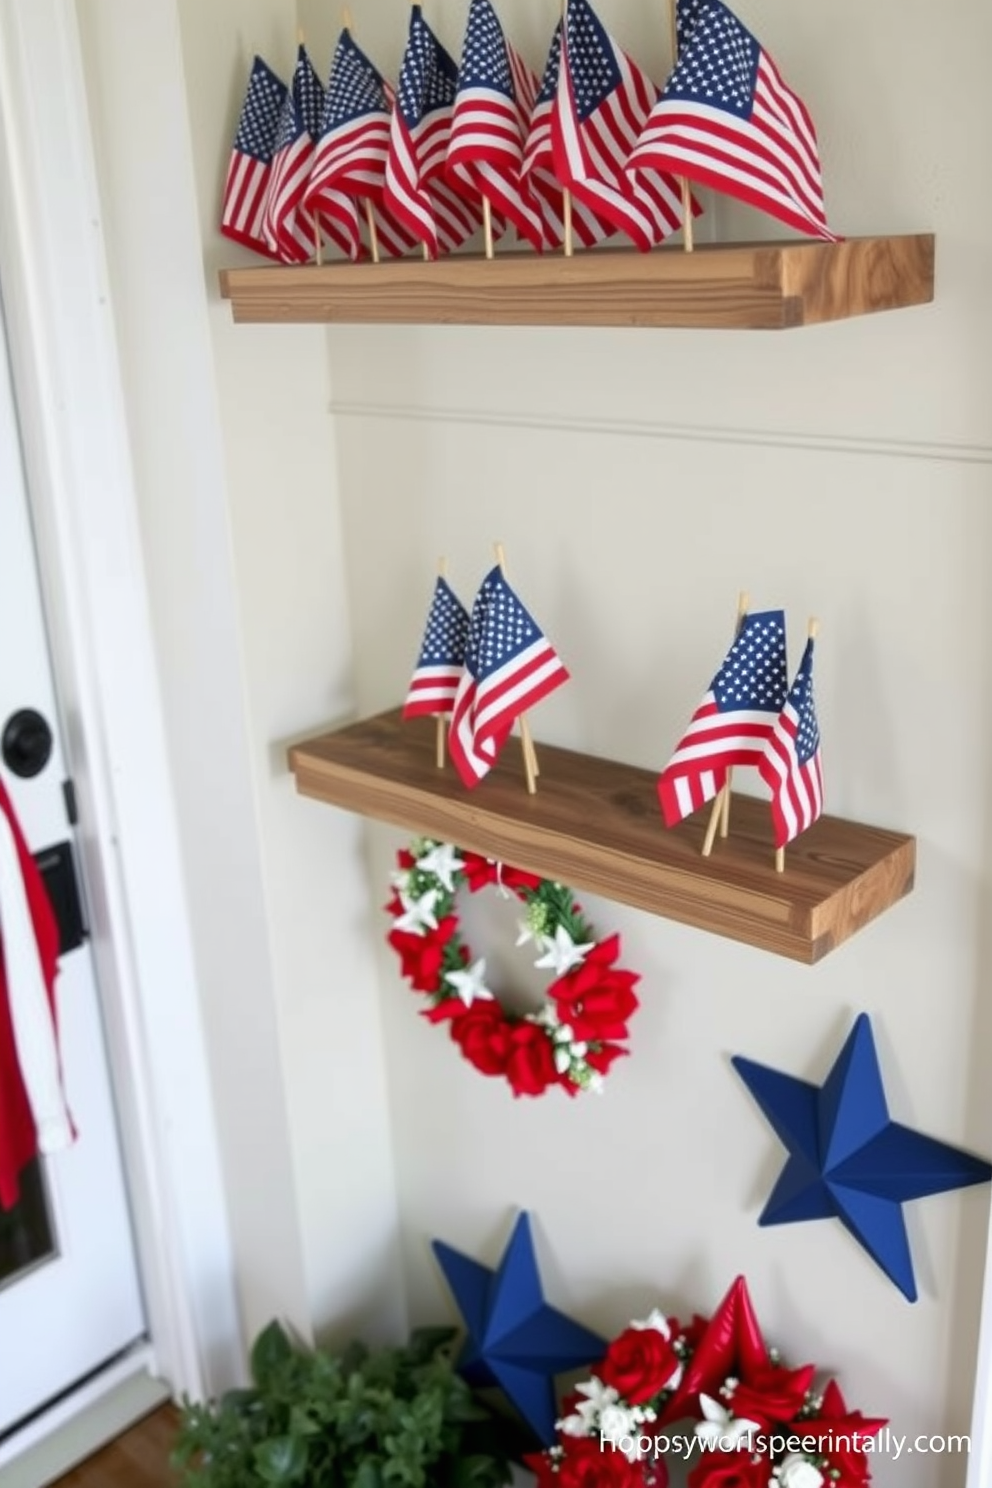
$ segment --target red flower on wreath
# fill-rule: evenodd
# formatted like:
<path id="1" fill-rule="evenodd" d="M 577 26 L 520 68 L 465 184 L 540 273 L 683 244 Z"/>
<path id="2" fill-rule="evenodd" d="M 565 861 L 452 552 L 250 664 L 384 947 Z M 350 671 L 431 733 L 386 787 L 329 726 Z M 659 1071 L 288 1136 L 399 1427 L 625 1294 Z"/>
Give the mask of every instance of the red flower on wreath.
<path id="1" fill-rule="evenodd" d="M 385 908 L 394 923 L 387 940 L 400 957 L 401 972 L 414 989 L 430 998 L 422 1014 L 430 1023 L 450 1023 L 450 1033 L 466 1060 L 482 1073 L 506 1078 L 515 1096 L 537 1096 L 556 1086 L 573 1096 L 585 1089 L 598 1089 L 615 1060 L 626 1053 L 627 1021 L 639 1003 L 633 991 L 638 975 L 615 966 L 621 947 L 615 934 L 600 944 L 568 887 L 481 856 L 425 839 L 398 853 L 394 892 Z M 527 909 L 520 945 L 530 940 L 537 949 L 536 965 L 553 967 L 557 974 L 541 1010 L 521 1017 L 508 1014 L 484 984 L 485 962 L 474 958 L 460 937 L 456 900 L 460 889 L 476 892 L 492 885 L 516 896 Z"/>
<path id="2" fill-rule="evenodd" d="M 654 1326 L 631 1326 L 624 1330 L 610 1345 L 604 1360 L 596 1372 L 604 1384 L 614 1387 L 625 1401 L 635 1405 L 650 1401 L 667 1386 L 680 1368 L 680 1359 L 673 1346 L 672 1339 Z"/>
<path id="3" fill-rule="evenodd" d="M 866 1418 L 861 1411 L 849 1412 L 839 1386 L 831 1379 L 824 1391 L 819 1416 L 801 1422 L 802 1434 L 816 1437 L 831 1469 L 839 1473 L 839 1477 L 832 1480 L 833 1488 L 861 1488 L 870 1481 L 870 1466 L 863 1444 L 875 1437 L 887 1423 L 887 1418 Z"/>
<path id="4" fill-rule="evenodd" d="M 815 1366 L 809 1365 L 794 1370 L 772 1363 L 762 1367 L 749 1370 L 740 1380 L 733 1391 L 731 1401 L 734 1417 L 755 1421 L 764 1427 L 779 1423 L 790 1423 L 802 1408 L 815 1374 Z"/>
<path id="5" fill-rule="evenodd" d="M 532 1454 L 524 1458 L 525 1464 L 537 1475 L 537 1488 L 645 1488 L 649 1483 L 664 1488 L 668 1475 L 663 1463 L 646 1470 L 646 1464 L 630 1462 L 620 1450 L 600 1446 L 597 1438 L 565 1438 L 562 1443 L 562 1453 L 553 1468 L 546 1454 Z"/>

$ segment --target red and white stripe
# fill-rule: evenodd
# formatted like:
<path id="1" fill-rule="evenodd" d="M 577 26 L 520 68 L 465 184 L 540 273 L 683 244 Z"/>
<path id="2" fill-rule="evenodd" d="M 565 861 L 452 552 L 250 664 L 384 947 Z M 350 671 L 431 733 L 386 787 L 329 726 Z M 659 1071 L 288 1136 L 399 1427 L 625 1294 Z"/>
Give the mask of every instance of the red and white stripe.
<path id="1" fill-rule="evenodd" d="M 715 797 L 725 785 L 728 766 L 752 765 L 760 767 L 776 718 L 767 711 L 742 709 L 720 712 L 713 691 L 705 696 L 672 757 L 661 773 L 658 784 L 659 797 L 666 825 L 672 827 Z"/>
<path id="2" fill-rule="evenodd" d="M 452 251 L 462 246 L 477 230 L 481 221 L 481 205 L 470 201 L 445 180 L 445 168 L 451 130 L 451 107 L 429 112 L 411 131 L 397 106 L 391 120 L 390 143 L 385 172 L 384 205 L 415 238 L 426 246 L 430 257 L 435 260 L 441 251 Z"/>
<path id="3" fill-rule="evenodd" d="M 318 227 L 313 212 L 304 205 L 304 197 L 310 178 L 314 155 L 314 144 L 309 134 L 305 133 L 277 153 L 273 160 L 264 220 L 264 237 L 270 248 L 285 262 L 302 263 L 312 260 L 316 256 Z"/>
<path id="4" fill-rule="evenodd" d="M 454 107 L 447 159 L 448 178 L 489 199 L 495 211 L 497 229 L 502 229 L 509 220 L 528 241 L 543 240 L 542 216 L 538 208 L 522 190 L 520 179 L 526 141 L 539 81 L 512 46 L 506 45 L 515 96 L 513 103 L 497 90 L 481 88 L 459 90 Z"/>
<path id="5" fill-rule="evenodd" d="M 565 240 L 563 186 L 555 174 L 552 138 L 552 116 L 556 106 L 554 100 L 546 100 L 534 108 L 523 158 L 520 181 L 522 197 L 530 212 L 541 220 L 542 234 L 524 232 L 536 250 L 560 248 Z M 614 230 L 613 224 L 604 220 L 581 201 L 574 199 L 572 214 L 573 237 L 583 247 L 591 247 L 611 235 Z"/>
<path id="6" fill-rule="evenodd" d="M 805 763 L 800 763 L 796 745 L 799 723 L 798 713 L 791 703 L 787 703 L 773 730 L 760 766 L 760 774 L 772 792 L 772 810 L 776 847 L 783 847 L 807 829 L 821 815 L 823 807 L 823 782 L 821 752 L 819 747 Z"/>
<path id="7" fill-rule="evenodd" d="M 611 42 L 622 80 L 595 112 L 580 123 L 569 73 L 567 26 L 562 41 L 562 59 L 557 98 L 551 121 L 555 172 L 561 182 L 569 188 L 577 199 L 630 238 L 644 252 L 663 241 L 682 225 L 681 184 L 668 172 L 650 169 L 640 171 L 633 180 L 624 169 L 657 99 L 657 88 L 620 48 Z"/>
<path id="8" fill-rule="evenodd" d="M 412 677 L 403 709 L 403 719 L 421 716 L 441 715 L 451 713 L 463 675 L 463 668 L 449 665 L 419 666 Z"/>
<path id="9" fill-rule="evenodd" d="M 318 215 L 328 234 L 354 260 L 361 256 L 363 243 L 368 233 L 364 205 L 360 208 L 353 198 L 364 198 L 371 202 L 380 252 L 389 257 L 400 257 L 414 248 L 418 242 L 385 207 L 382 201 L 390 136 L 390 113 L 384 112 L 367 115 L 323 136 L 318 142 L 305 198 L 306 205 Z M 395 95 L 387 83 L 387 100 L 392 107 Z"/>
<path id="10" fill-rule="evenodd" d="M 224 191 L 221 225 L 221 232 L 228 238 L 256 251 L 271 257 L 279 257 L 264 236 L 264 218 L 271 171 L 270 164 L 235 150 L 230 158 Z"/>
<path id="11" fill-rule="evenodd" d="M 515 720 L 569 679 L 569 673 L 549 641 L 542 637 L 479 683 L 467 667 L 463 673 L 453 708 L 449 736 L 449 752 L 464 783 L 471 787 L 478 783 L 491 769 L 510 733 Z"/>
<path id="12" fill-rule="evenodd" d="M 771 58 L 762 51 L 757 71 L 754 105 L 750 119 L 739 118 L 723 109 L 663 96 L 657 103 L 627 164 L 628 175 L 635 182 L 646 168 L 673 172 L 741 199 L 803 233 L 830 241 L 838 240 L 827 225 L 817 141 L 813 121 L 801 100 L 788 88 Z"/>

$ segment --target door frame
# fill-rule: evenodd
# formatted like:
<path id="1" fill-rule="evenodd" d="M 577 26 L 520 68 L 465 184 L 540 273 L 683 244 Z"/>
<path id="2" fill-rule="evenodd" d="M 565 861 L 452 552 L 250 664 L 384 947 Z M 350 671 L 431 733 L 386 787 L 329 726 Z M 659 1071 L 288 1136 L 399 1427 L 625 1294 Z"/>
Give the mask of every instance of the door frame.
<path id="1" fill-rule="evenodd" d="M 242 1378 L 244 1349 L 196 971 L 180 856 L 177 819 L 168 761 L 80 45 L 74 0 L 4 0 L 0 7 L 0 269 L 29 493 L 66 747 L 80 809 L 79 847 L 87 886 L 94 949 L 155 1367 L 176 1394 L 210 1395 Z"/>

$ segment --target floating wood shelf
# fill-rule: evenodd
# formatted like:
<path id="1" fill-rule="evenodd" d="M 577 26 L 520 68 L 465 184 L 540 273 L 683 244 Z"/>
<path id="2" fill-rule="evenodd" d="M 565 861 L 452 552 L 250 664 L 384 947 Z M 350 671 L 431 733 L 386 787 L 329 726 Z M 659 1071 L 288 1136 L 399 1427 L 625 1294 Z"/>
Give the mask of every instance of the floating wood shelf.
<path id="1" fill-rule="evenodd" d="M 811 241 L 701 246 L 691 255 L 674 246 L 643 255 L 633 250 L 589 250 L 570 257 L 510 251 L 490 261 L 473 255 L 451 256 L 430 264 L 413 258 L 380 263 L 232 269 L 221 271 L 221 290 L 238 322 L 275 323 L 332 322 L 340 323 L 554 325 L 783 329 L 926 303 L 934 298 L 934 237 L 922 235 L 852 239 L 836 244 Z"/>
<path id="2" fill-rule="evenodd" d="M 718 842 L 709 860 L 700 855 L 707 811 L 669 831 L 664 827 L 657 799 L 657 773 L 545 745 L 539 747 L 541 772 L 537 796 L 527 796 L 518 740 L 511 740 L 491 774 L 474 790 L 464 788 L 452 765 L 437 769 L 433 720 L 402 721 L 397 709 L 301 744 L 290 750 L 290 764 L 301 794 L 444 841 L 662 916 L 806 963 L 814 963 L 912 890 L 915 875 L 915 838 L 825 816 L 787 850 L 785 874 L 775 874 L 770 810 L 764 801 L 735 795 L 730 838 Z"/>

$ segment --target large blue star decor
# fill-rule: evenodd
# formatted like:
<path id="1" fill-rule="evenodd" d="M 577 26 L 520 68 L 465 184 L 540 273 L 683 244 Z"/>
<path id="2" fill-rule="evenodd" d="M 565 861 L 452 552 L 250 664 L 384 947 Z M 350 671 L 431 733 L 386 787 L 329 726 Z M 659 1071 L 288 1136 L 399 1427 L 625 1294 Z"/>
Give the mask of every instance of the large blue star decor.
<path id="1" fill-rule="evenodd" d="M 554 1386 L 554 1376 L 597 1362 L 606 1354 L 606 1341 L 547 1304 L 542 1293 L 528 1215 L 521 1212 L 497 1269 L 493 1271 L 436 1239 L 431 1244 L 464 1319 L 468 1335 L 456 1365 L 472 1387 L 499 1386 L 544 1445 L 551 1446 L 556 1440 L 555 1421 L 558 1415 Z"/>
<path id="2" fill-rule="evenodd" d="M 905 1201 L 989 1181 L 992 1171 L 989 1163 L 890 1120 L 870 1020 L 861 1013 L 822 1088 L 738 1056 L 731 1061 L 790 1154 L 760 1217 L 759 1224 L 770 1225 L 833 1217 L 839 1218 L 909 1301 L 916 1301 L 917 1292 L 902 1207 Z"/>

